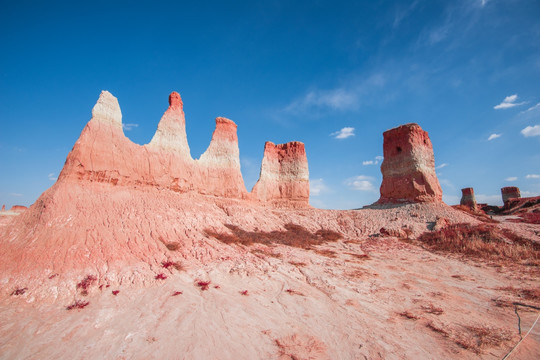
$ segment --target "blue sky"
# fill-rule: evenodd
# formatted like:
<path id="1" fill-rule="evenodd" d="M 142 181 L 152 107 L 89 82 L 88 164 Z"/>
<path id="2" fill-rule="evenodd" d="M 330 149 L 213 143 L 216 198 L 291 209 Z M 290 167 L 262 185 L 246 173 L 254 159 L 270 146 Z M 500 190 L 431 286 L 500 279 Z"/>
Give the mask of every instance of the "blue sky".
<path id="1" fill-rule="evenodd" d="M 499 204 L 502 186 L 519 186 L 524 196 L 540 195 L 540 2 L 531 0 L 381 1 L 333 1 L 122 2 L 118 1 L 58 2 L 1 2 L 0 23 L 0 205 L 31 205 L 44 190 L 51 186 L 62 167 L 66 157 L 87 121 L 101 90 L 108 90 L 119 99 L 128 138 L 140 145 L 149 142 L 165 109 L 169 92 L 176 90 L 183 97 L 191 155 L 197 159 L 208 146 L 217 116 L 224 116 L 237 122 L 242 169 L 248 191 L 257 180 L 265 142 L 304 141 L 307 150 L 312 191 L 311 202 L 316 207 L 344 209 L 361 207 L 378 200 L 381 178 L 382 132 L 403 123 L 416 122 L 430 133 L 445 201 L 451 205 L 459 202 L 461 187 L 474 187 L 478 201 Z"/>

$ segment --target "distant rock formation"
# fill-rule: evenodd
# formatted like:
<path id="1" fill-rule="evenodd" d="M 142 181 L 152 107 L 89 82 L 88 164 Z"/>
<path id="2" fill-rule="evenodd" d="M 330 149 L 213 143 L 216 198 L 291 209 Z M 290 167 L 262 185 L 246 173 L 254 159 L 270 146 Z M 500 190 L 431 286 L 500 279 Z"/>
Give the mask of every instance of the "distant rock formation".
<path id="1" fill-rule="evenodd" d="M 6 211 L 5 203 L 4 205 L 3 203 L 1 211 Z"/>
<path id="2" fill-rule="evenodd" d="M 460 206 L 461 205 L 467 206 L 472 209 L 476 209 L 477 208 L 477 204 L 474 193 L 474 189 L 472 188 L 463 188 L 465 189 L 461 189 L 462 193 L 462 197 L 460 202 Z"/>
<path id="3" fill-rule="evenodd" d="M 266 142 L 264 151 L 264 155 L 261 167 L 260 176 L 252 191 L 253 198 L 262 202 L 267 202 L 279 206 L 305 207 L 308 203 L 309 197 L 309 175 L 307 159 L 304 144 L 300 142 L 292 142 L 276 145 L 271 142 Z"/>
<path id="4" fill-rule="evenodd" d="M 18 205 L 13 205 L 10 210 L 10 211 L 19 212 L 23 212 L 27 210 L 28 208 L 26 206 Z"/>
<path id="5" fill-rule="evenodd" d="M 510 199 L 517 199 L 521 198 L 521 196 L 520 191 L 518 187 L 502 187 L 501 190 L 502 198 L 504 205 L 506 205 Z"/>
<path id="6" fill-rule="evenodd" d="M 182 193 L 191 192 L 221 197 L 258 201 L 284 207 L 308 207 L 309 185 L 307 160 L 303 144 L 296 142 L 275 146 L 276 151 L 266 147 L 261 172 L 259 191 L 253 196 L 246 190 L 240 168 L 237 132 L 237 125 L 231 120 L 221 117 L 216 118 L 216 127 L 208 149 L 195 161 L 191 156 L 185 128 L 185 116 L 183 110 L 183 103 L 179 94 L 174 91 L 169 97 L 169 106 L 158 125 L 157 131 L 149 144 L 141 146 L 133 143 L 123 133 L 121 112 L 117 99 L 107 91 L 103 91 L 92 112 L 92 118 L 84 129 L 67 159 L 58 181 L 81 182 L 140 188 L 146 186 L 171 190 Z"/>
<path id="7" fill-rule="evenodd" d="M 432 145 L 427 132 L 421 129 L 419 125 L 411 123 L 384 132 L 384 142 L 383 146 L 384 158 L 381 168 L 383 178 L 380 190 L 380 198 L 377 204 L 394 203 L 431 202 L 442 202 L 442 191 L 435 172 L 435 163 Z"/>

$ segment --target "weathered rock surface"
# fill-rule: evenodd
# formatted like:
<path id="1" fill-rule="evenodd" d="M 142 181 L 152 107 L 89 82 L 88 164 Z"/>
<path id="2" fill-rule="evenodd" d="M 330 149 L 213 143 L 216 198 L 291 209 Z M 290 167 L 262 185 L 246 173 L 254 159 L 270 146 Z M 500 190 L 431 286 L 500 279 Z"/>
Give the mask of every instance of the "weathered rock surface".
<path id="1" fill-rule="evenodd" d="M 462 193 L 462 196 L 460 201 L 460 205 L 463 205 L 468 207 L 472 209 L 476 209 L 477 208 L 477 204 L 474 193 L 474 189 L 472 188 L 463 188 L 465 189 L 461 189 Z"/>
<path id="2" fill-rule="evenodd" d="M 192 191 L 207 195 L 264 202 L 277 206 L 291 207 L 308 206 L 309 188 L 307 161 L 303 144 L 294 142 L 276 146 L 274 152 L 265 154 L 265 159 L 275 167 L 274 175 L 269 176 L 268 166 L 263 162 L 261 173 L 263 177 L 262 181 L 269 190 L 252 196 L 246 191 L 240 168 L 237 126 L 232 120 L 220 117 L 216 118 L 216 127 L 210 145 L 204 154 L 197 160 L 192 159 L 186 135 L 183 103 L 178 93 L 174 92 L 169 96 L 169 106 L 158 125 L 157 131 L 149 144 L 142 146 L 135 144 L 125 137 L 122 127 L 122 116 L 117 99 L 107 91 L 103 91 L 92 112 L 92 118 L 83 131 L 67 159 L 58 181 L 99 183 L 134 188 L 147 187 L 167 189 L 183 193 Z"/>
<path id="3" fill-rule="evenodd" d="M 518 187 L 512 187 L 505 187 L 501 188 L 501 192 L 503 203 L 504 204 L 506 205 L 510 199 L 517 199 L 521 198 L 521 196 L 520 191 Z"/>
<path id="4" fill-rule="evenodd" d="M 309 197 L 309 175 L 307 159 L 304 144 L 300 142 L 292 142 L 276 145 L 271 142 L 266 142 L 259 180 L 255 185 L 252 191 L 252 196 L 259 201 L 266 202 L 279 206 L 304 207 L 308 205 Z"/>
<path id="5" fill-rule="evenodd" d="M 411 123 L 384 132 L 384 142 L 383 146 L 384 160 L 381 166 L 381 170 L 383 177 L 378 204 L 393 203 L 438 202 L 442 202 L 442 191 L 435 172 L 435 163 L 432 145 L 427 132 L 421 129 L 419 125 Z"/>

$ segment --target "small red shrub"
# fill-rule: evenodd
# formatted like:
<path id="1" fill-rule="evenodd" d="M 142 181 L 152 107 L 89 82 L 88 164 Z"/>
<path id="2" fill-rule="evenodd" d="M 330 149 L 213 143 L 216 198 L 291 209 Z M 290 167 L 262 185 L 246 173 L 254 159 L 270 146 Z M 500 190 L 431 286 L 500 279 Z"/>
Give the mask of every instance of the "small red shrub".
<path id="1" fill-rule="evenodd" d="M 29 289 L 26 287 L 24 288 L 18 288 L 13 291 L 10 295 L 11 296 L 15 296 L 22 295 Z"/>
<path id="2" fill-rule="evenodd" d="M 83 295 L 87 295 L 89 287 L 95 282 L 97 281 L 97 278 L 93 275 L 87 275 L 83 280 L 79 282 L 76 286 L 77 289 L 81 289 L 81 294 Z"/>
<path id="3" fill-rule="evenodd" d="M 211 282 L 209 281 L 199 281 L 195 284 L 200 287 L 202 291 L 208 290 L 209 286 Z"/>
<path id="4" fill-rule="evenodd" d="M 47 278 L 49 279 L 52 279 L 58 276 L 58 274 L 56 273 L 51 275 Z"/>
<path id="5" fill-rule="evenodd" d="M 183 294 L 183 292 L 181 291 L 176 291 L 170 296 L 177 296 L 181 294 Z"/>
<path id="6" fill-rule="evenodd" d="M 87 301 L 76 300 L 74 303 L 66 307 L 67 310 L 77 309 L 81 309 L 89 305 L 89 302 Z"/>
<path id="7" fill-rule="evenodd" d="M 165 274 L 161 273 L 160 273 L 154 277 L 156 278 L 154 279 L 159 280 L 163 280 L 167 279 L 167 276 Z"/>
<path id="8" fill-rule="evenodd" d="M 248 296 L 248 290 L 243 290 L 245 291 L 240 291 L 240 294 L 246 296 Z"/>
<path id="9" fill-rule="evenodd" d="M 118 290 L 114 290 L 113 289 L 112 294 L 116 296 L 120 291 Z"/>
<path id="10" fill-rule="evenodd" d="M 171 267 L 172 267 L 179 271 L 182 270 L 183 270 L 183 266 L 178 262 L 170 261 L 164 261 L 163 263 L 162 261 L 162 266 L 167 269 L 168 269 Z"/>

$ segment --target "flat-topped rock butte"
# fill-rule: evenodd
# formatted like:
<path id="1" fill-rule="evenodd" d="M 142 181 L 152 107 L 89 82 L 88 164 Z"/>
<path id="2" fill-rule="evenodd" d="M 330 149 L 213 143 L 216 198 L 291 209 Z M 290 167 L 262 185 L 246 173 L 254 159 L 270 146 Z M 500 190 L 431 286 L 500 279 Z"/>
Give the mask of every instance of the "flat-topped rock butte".
<path id="1" fill-rule="evenodd" d="M 442 192 L 436 175 L 433 149 L 427 133 L 417 124 L 403 125 L 384 132 L 381 196 L 377 203 L 360 210 L 321 210 L 309 206 L 309 172 L 305 145 L 295 141 L 280 145 L 266 141 L 259 179 L 251 191 L 246 190 L 240 169 L 237 124 L 220 116 L 208 148 L 198 159 L 191 158 L 181 96 L 174 91 L 169 97 L 169 104 L 150 143 L 137 146 L 123 134 L 121 109 L 116 98 L 104 90 L 92 111 L 92 117 L 69 153 L 59 178 L 31 207 L 0 212 L 0 358 L 45 359 L 104 358 L 165 359 L 450 359 L 501 358 L 519 339 L 512 301 L 519 300 L 540 306 L 540 293 L 535 296 L 539 271 L 534 259 L 512 262 L 498 261 L 494 267 L 486 260 L 431 251 L 419 239 L 455 226 L 489 229 L 496 234 L 513 233 L 502 241 L 507 245 L 517 236 L 534 250 L 539 232 L 538 225 L 511 222 L 485 223 L 486 218 L 453 209 L 442 202 Z M 540 334 L 533 332 L 515 353 L 522 358 L 540 357 Z M 534 322 L 534 313 L 521 313 L 522 326 Z"/>

